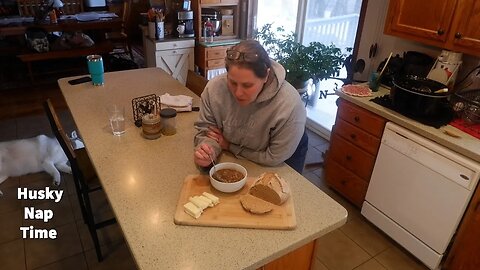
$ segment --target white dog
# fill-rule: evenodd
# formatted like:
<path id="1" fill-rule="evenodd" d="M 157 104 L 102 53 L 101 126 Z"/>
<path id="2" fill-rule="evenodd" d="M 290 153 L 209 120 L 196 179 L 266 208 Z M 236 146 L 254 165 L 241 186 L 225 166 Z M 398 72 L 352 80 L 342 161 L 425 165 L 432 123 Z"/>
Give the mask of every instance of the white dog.
<path id="1" fill-rule="evenodd" d="M 0 184 L 10 177 L 14 177 L 42 171 L 45 171 L 53 177 L 53 185 L 59 185 L 61 180 L 59 170 L 66 173 L 71 173 L 71 167 L 67 164 L 68 160 L 60 145 L 56 139 L 48 137 L 44 135 L 40 135 L 32 138 L 4 142 L 0 142 Z M 2 194 L 0 190 L 0 195 Z"/>

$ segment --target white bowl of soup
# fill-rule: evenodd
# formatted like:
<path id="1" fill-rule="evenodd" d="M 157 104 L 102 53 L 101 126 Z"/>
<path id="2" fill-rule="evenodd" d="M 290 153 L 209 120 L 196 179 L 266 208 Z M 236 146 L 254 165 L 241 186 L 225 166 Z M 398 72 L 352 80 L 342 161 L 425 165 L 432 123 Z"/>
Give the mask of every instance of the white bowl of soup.
<path id="1" fill-rule="evenodd" d="M 247 170 L 242 166 L 238 164 L 229 162 L 221 163 L 216 165 L 211 168 L 209 174 L 210 178 L 210 182 L 213 187 L 219 191 L 229 193 L 235 192 L 243 188 L 246 182 L 247 174 Z"/>

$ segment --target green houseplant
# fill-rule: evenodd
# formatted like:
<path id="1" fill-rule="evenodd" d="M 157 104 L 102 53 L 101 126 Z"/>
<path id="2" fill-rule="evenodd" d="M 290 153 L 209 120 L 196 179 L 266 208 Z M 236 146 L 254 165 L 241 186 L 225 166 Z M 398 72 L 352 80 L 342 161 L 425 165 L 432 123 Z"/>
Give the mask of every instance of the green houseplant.
<path id="1" fill-rule="evenodd" d="M 298 89 L 304 87 L 306 82 L 311 78 L 314 84 L 318 87 L 318 83 L 322 80 L 336 76 L 339 72 L 343 65 L 347 55 L 343 53 L 341 49 L 332 44 L 326 45 L 319 42 L 311 42 L 307 47 L 296 41 L 295 33 L 286 33 L 282 27 L 278 27 L 275 34 L 272 28 L 272 24 L 266 24 L 255 32 L 254 36 L 265 48 L 272 58 L 284 66 L 287 72 L 286 80 Z M 347 51 L 351 51 L 350 47 Z"/>

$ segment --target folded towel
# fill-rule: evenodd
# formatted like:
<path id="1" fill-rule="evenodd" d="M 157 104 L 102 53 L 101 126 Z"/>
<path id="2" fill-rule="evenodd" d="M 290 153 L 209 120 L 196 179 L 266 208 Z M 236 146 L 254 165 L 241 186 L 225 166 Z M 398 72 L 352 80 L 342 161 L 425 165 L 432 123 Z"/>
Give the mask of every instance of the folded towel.
<path id="1" fill-rule="evenodd" d="M 173 96 L 167 93 L 165 94 L 160 96 L 160 100 L 161 106 L 162 109 L 167 108 L 172 108 L 176 110 L 177 112 L 186 111 L 192 111 L 192 104 L 193 98 L 189 96 L 183 95 L 181 95 Z"/>

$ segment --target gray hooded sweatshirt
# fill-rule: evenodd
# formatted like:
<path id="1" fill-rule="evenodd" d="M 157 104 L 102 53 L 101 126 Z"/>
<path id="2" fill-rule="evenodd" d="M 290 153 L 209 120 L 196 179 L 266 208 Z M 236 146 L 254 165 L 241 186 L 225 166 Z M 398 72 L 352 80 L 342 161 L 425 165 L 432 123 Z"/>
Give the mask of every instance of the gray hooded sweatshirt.
<path id="1" fill-rule="evenodd" d="M 197 131 L 194 140 L 195 148 L 204 142 L 214 148 L 217 157 L 223 150 L 216 141 L 206 136 L 209 126 L 215 126 L 221 130 L 225 139 L 230 142 L 229 150 L 238 158 L 242 157 L 257 163 L 268 166 L 277 166 L 292 156 L 298 145 L 304 132 L 306 119 L 306 110 L 298 92 L 285 79 L 285 69 L 278 63 L 272 60 L 272 68 L 275 76 L 269 85 L 265 86 L 254 101 L 248 105 L 243 107 L 238 104 L 234 96 L 227 87 L 227 74 L 223 74 L 214 78 L 208 82 L 201 96 L 202 103 L 198 120 L 194 124 Z"/>

